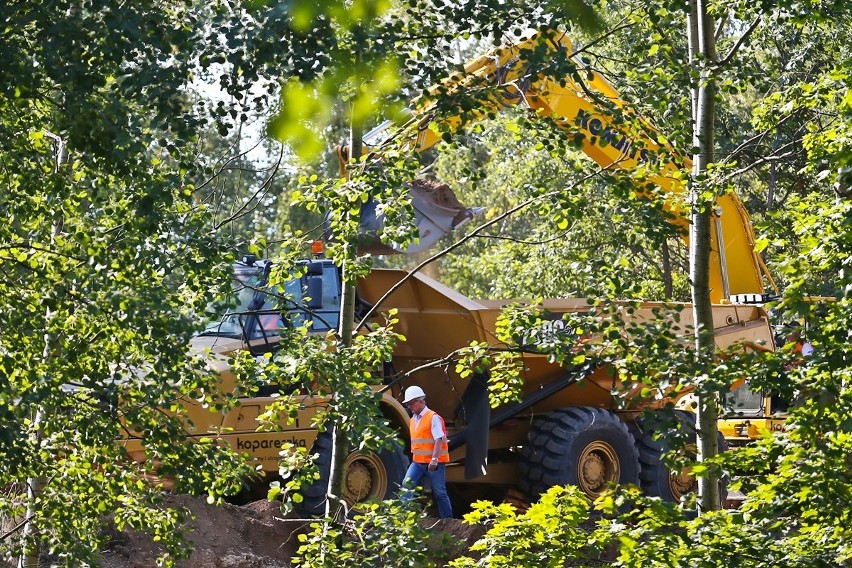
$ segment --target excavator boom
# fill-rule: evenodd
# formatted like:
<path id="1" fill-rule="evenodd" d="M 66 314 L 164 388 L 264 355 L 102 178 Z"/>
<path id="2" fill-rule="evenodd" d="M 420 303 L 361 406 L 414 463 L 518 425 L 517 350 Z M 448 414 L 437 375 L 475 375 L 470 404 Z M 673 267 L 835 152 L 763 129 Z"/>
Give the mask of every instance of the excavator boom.
<path id="1" fill-rule="evenodd" d="M 446 95 L 481 93 L 481 104 L 478 110 L 452 114 L 441 113 L 433 102 L 415 110 L 403 125 L 387 121 L 368 133 L 364 139 L 366 151 L 381 154 L 384 146 L 395 143 L 408 146 L 411 151 L 422 152 L 442 140 L 442 130 L 452 133 L 471 121 L 484 117 L 487 112 L 522 104 L 541 116 L 551 118 L 568 137 L 581 139 L 582 151 L 604 169 L 628 171 L 636 181 L 636 193 L 649 197 L 662 190 L 665 208 L 672 214 L 671 222 L 683 230 L 684 238 L 688 239 L 689 207 L 685 202 L 687 173 L 691 168 L 691 159 L 680 154 L 650 122 L 641 117 L 626 104 L 612 85 L 596 71 L 587 67 L 575 57 L 572 44 L 563 32 L 545 31 L 534 36 L 475 59 L 466 65 L 464 74 L 450 78 L 438 88 Z M 711 267 L 711 298 L 714 303 L 736 300 L 752 303 L 764 300 L 764 278 L 777 294 L 777 287 L 755 249 L 755 239 L 749 216 L 738 197 L 730 192 L 717 198 L 712 238 Z M 555 58 L 573 63 L 577 72 L 556 79 L 532 67 L 530 54 L 538 51 L 537 61 Z"/>

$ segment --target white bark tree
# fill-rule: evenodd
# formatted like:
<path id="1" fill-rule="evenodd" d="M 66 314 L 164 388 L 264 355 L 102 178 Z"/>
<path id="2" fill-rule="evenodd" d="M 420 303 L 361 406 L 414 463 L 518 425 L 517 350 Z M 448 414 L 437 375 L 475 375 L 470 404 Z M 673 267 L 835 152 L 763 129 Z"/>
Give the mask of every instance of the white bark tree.
<path id="1" fill-rule="evenodd" d="M 709 268 L 711 245 L 711 228 L 714 190 L 708 183 L 707 168 L 714 160 L 714 130 L 715 96 L 714 69 L 716 54 L 713 21 L 708 13 L 706 0 L 692 0 L 688 20 L 691 65 L 699 70 L 699 80 L 692 88 L 693 146 L 696 150 L 693 159 L 692 181 L 690 193 L 691 213 L 690 238 L 690 277 L 691 281 L 696 355 L 700 368 L 710 369 L 715 352 L 714 333 L 710 294 Z M 717 431 L 718 433 L 719 402 L 716 392 L 701 389 L 699 384 L 698 394 L 697 421 L 698 460 L 703 461 L 719 453 Z M 713 475 L 699 477 L 699 502 L 701 511 L 718 510 L 721 506 L 718 479 Z"/>

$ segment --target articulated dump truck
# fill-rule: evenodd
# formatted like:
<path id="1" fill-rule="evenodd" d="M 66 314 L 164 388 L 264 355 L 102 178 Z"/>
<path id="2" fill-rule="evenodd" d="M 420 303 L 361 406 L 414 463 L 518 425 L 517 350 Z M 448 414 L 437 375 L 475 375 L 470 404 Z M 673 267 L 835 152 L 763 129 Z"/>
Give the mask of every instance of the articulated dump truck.
<path id="1" fill-rule="evenodd" d="M 491 409 L 484 375 L 459 376 L 452 365 L 428 367 L 427 362 L 446 359 L 475 340 L 499 349 L 495 327 L 500 310 L 510 301 L 470 299 L 423 275 L 396 270 L 374 270 L 357 285 L 361 300 L 374 305 L 393 287 L 402 282 L 377 308 L 377 313 L 393 308 L 398 310 L 396 330 L 407 338 L 395 350 L 382 396 L 382 413 L 398 432 L 399 448 L 375 453 L 355 451 L 346 459 L 344 499 L 352 503 L 395 495 L 408 463 L 408 415 L 398 400 L 403 387 L 415 384 L 425 389 L 428 405 L 446 418 L 451 458 L 446 478 L 458 512 L 465 510 L 463 501 L 481 497 L 500 498 L 507 490 L 520 491 L 531 502 L 552 485 L 575 484 L 592 498 L 610 483 L 632 483 L 666 500 L 677 500 L 693 488 L 694 480 L 682 472 L 671 472 L 661 461 L 662 446 L 653 439 L 653 426 L 641 419 L 642 412 L 672 401 L 649 401 L 617 391 L 621 379 L 605 366 L 560 367 L 536 348 L 523 350 L 523 400 Z M 445 92 L 496 86 L 484 103 L 483 112 L 525 103 L 537 116 L 551 117 L 568 138 L 582 140 L 582 150 L 603 169 L 647 172 L 652 162 L 663 166 L 637 181 L 637 195 L 646 196 L 649 182 L 663 189 L 671 222 L 682 229 L 689 225 L 680 200 L 685 190 L 681 171 L 690 167 L 689 160 L 670 147 L 663 148 L 655 141 L 664 140 L 647 121 L 640 121 L 646 134 L 622 132 L 611 108 L 627 109 L 614 89 L 603 77 L 576 60 L 578 75 L 588 79 L 582 86 L 571 77 L 556 79 L 536 71 L 524 60 L 523 54 L 545 50 L 551 59 L 574 59 L 571 43 L 562 33 L 551 30 L 474 60 L 466 66 L 464 76 L 447 82 Z M 239 307 L 194 339 L 193 348 L 212 351 L 211 365 L 221 374 L 223 392 L 231 392 L 235 382 L 227 363 L 228 354 L 244 349 L 257 354 L 274 350 L 280 327 L 310 321 L 312 334 L 336 330 L 340 322 L 341 283 L 337 266 L 322 258 L 303 261 L 304 275 L 285 285 L 292 301 L 283 309 L 262 291 L 271 263 L 250 258 L 236 268 L 242 286 Z M 767 314 L 758 304 L 766 300 L 764 280 L 775 286 L 754 246 L 754 237 L 747 212 L 734 194 L 718 198 L 712 234 L 710 277 L 716 343 L 721 350 L 737 344 L 764 349 L 775 348 Z M 277 432 L 258 432 L 258 419 L 274 398 L 259 396 L 243 399 L 239 408 L 224 414 L 193 407 L 191 437 L 215 433 L 223 442 L 248 455 L 266 472 L 277 473 L 280 449 L 288 443 L 314 451 L 323 477 L 305 492 L 307 510 L 319 511 L 325 498 L 330 450 L 329 437 L 314 430 L 310 421 L 323 401 L 306 395 L 296 421 Z M 408 123 L 384 123 L 363 137 L 370 159 L 380 159 L 386 144 L 395 141 L 418 153 L 440 142 L 439 123 L 453 132 L 462 126 L 460 117 L 440 116 L 428 105 L 416 109 Z M 431 243 L 472 216 L 465 208 L 445 210 L 425 196 L 415 194 L 422 243 Z M 551 299 L 542 303 L 554 330 L 565 313 L 588 313 L 589 303 L 581 299 Z M 679 330 L 686 350 L 692 344 L 691 308 L 687 306 L 680 313 Z M 652 320 L 659 303 L 639 302 L 628 323 Z M 130 454 L 140 456 L 140 444 L 128 441 Z M 392 378 L 426 366 L 402 382 Z M 341 172 L 346 175 L 347 156 L 341 151 Z M 381 229 L 367 223 L 367 232 L 376 235 Z M 695 420 L 682 412 L 679 421 Z"/>
<path id="2" fill-rule="evenodd" d="M 375 453 L 356 451 L 347 457 L 344 498 L 351 504 L 395 495 L 408 463 L 408 414 L 400 403 L 402 390 L 413 383 L 425 389 L 428 405 L 446 418 L 451 458 L 446 479 L 459 512 L 474 498 L 502 498 L 506 492 L 521 493 L 531 502 L 553 484 L 575 484 L 593 498 L 611 483 L 633 483 L 667 500 L 676 500 L 694 488 L 690 475 L 670 471 L 660 460 L 662 449 L 638 415 L 668 401 L 648 401 L 617 390 L 617 379 L 608 367 L 591 365 L 566 369 L 548 361 L 547 354 L 531 348 L 522 353 L 524 369 L 523 401 L 491 409 L 483 376 L 459 377 L 452 364 L 418 371 L 402 382 L 387 385 L 381 400 L 381 412 L 398 432 L 398 448 Z M 398 309 L 396 330 L 408 339 L 397 346 L 386 382 L 433 361 L 447 359 L 474 340 L 501 349 L 495 334 L 496 319 L 509 301 L 470 299 L 424 275 L 400 270 L 374 269 L 357 288 L 362 301 L 373 304 L 397 285 L 378 311 Z M 308 260 L 305 275 L 287 283 L 287 292 L 297 300 L 310 295 L 311 309 L 291 308 L 281 312 L 263 289 L 270 262 L 250 260 L 238 265 L 243 304 L 192 341 L 194 349 L 211 351 L 211 366 L 220 373 L 224 393 L 235 387 L 226 357 L 237 350 L 247 349 L 256 354 L 275 350 L 277 330 L 288 322 L 312 321 L 312 333 L 324 333 L 338 326 L 341 284 L 337 268 L 327 259 Z M 190 438 L 215 432 L 221 441 L 246 454 L 269 475 L 277 474 L 281 448 L 286 444 L 308 448 L 318 455 L 322 478 L 305 491 L 305 509 L 320 512 L 325 495 L 330 451 L 329 438 L 311 426 L 311 419 L 325 399 L 305 394 L 296 420 L 275 432 L 258 432 L 258 417 L 274 399 L 269 395 L 242 399 L 239 407 L 224 414 L 199 407 L 189 408 L 193 427 Z M 716 304 L 713 309 L 717 344 L 722 349 L 741 342 L 771 344 L 772 338 L 765 311 L 757 306 Z M 588 314 L 590 303 L 581 299 L 556 299 L 543 301 L 548 327 L 558 330 L 565 313 Z M 631 321 L 653 320 L 662 303 L 644 302 L 628 316 Z M 680 325 L 686 350 L 691 342 L 690 309 L 682 310 Z M 142 450 L 136 441 L 127 445 L 132 454 Z"/>
<path id="3" fill-rule="evenodd" d="M 675 501 L 694 487 L 692 478 L 672 473 L 660 460 L 660 447 L 642 425 L 640 414 L 647 408 L 660 408 L 672 400 L 649 401 L 640 397 L 638 389 L 625 392 L 611 368 L 592 364 L 568 369 L 549 362 L 547 354 L 532 347 L 523 349 L 524 384 L 522 401 L 490 409 L 481 378 L 459 378 L 451 368 L 435 368 L 416 372 L 409 383 L 421 386 L 427 394 L 427 404 L 446 419 L 452 460 L 447 470 L 448 483 L 459 485 L 470 483 L 522 488 L 526 498 L 532 500 L 555 484 L 575 484 L 593 498 L 609 483 L 633 483 L 642 486 L 645 492 Z M 408 339 L 397 347 L 393 362 L 396 370 L 403 373 L 444 357 L 474 340 L 499 348 L 504 347 L 495 340 L 495 324 L 502 310 L 511 300 L 472 300 L 425 276 L 415 273 L 385 301 L 399 311 L 396 329 Z M 757 306 L 715 305 L 713 309 L 717 347 L 724 349 L 741 343 L 772 345 L 771 331 L 765 311 Z M 552 299 L 543 301 L 547 331 L 558 333 L 566 313 L 587 314 L 591 307 L 586 299 Z M 373 303 L 407 274 L 400 270 L 375 270 L 359 286 L 362 297 Z M 656 302 L 630 303 L 621 315 L 627 323 L 655 322 L 659 312 L 672 308 Z M 678 330 L 683 336 L 685 350 L 692 344 L 691 309 L 682 309 Z"/>

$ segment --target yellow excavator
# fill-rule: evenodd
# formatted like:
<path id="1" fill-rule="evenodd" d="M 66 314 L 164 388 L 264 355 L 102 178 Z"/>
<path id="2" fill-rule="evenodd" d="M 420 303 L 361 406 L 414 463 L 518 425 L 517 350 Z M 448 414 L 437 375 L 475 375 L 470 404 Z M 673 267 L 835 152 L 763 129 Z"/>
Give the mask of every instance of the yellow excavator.
<path id="1" fill-rule="evenodd" d="M 496 320 L 508 301 L 471 299 L 420 273 L 377 268 L 357 283 L 360 300 L 382 311 L 397 309 L 396 331 L 408 338 L 397 347 L 377 388 L 382 389 L 381 412 L 399 434 L 399 448 L 377 452 L 355 450 L 346 458 L 344 498 L 351 504 L 394 495 L 407 465 L 408 415 L 399 400 L 402 389 L 415 383 L 425 391 L 427 404 L 445 418 L 450 448 L 447 483 L 459 513 L 467 502 L 484 495 L 497 498 L 508 491 L 522 491 L 527 500 L 533 500 L 554 484 L 575 484 L 593 498 L 611 483 L 632 483 L 661 498 L 676 501 L 694 488 L 694 480 L 685 472 L 672 472 L 660 459 L 664 449 L 653 437 L 655 425 L 642 419 L 643 410 L 662 408 L 669 400 L 648 400 L 636 389 L 625 392 L 617 387 L 622 378 L 613 369 L 589 363 L 566 367 L 551 363 L 547 353 L 535 345 L 506 346 L 497 341 Z M 442 86 L 450 92 L 491 87 L 481 104 L 497 109 L 518 103 L 554 120 L 570 137 L 582 135 L 582 150 L 604 168 L 625 170 L 664 190 L 674 224 L 688 225 L 678 203 L 684 189 L 681 169 L 689 166 L 645 120 L 637 119 L 637 128 L 614 124 L 612 109 L 631 112 L 605 79 L 574 58 L 571 43 L 563 33 L 546 32 L 476 59 L 465 67 L 465 73 Z M 193 340 L 193 348 L 211 352 L 211 366 L 220 374 L 222 392 L 233 392 L 235 382 L 226 358 L 238 349 L 259 353 L 275 351 L 279 327 L 310 322 L 310 333 L 325 333 L 339 326 L 341 286 L 338 268 L 319 255 L 305 261 L 285 287 L 290 301 L 283 308 L 264 290 L 272 264 L 248 256 L 237 267 L 239 305 Z M 754 240 L 747 214 L 735 195 L 720 197 L 714 235 L 712 275 L 714 328 L 718 348 L 773 349 L 773 337 L 766 311 L 756 302 L 764 300 L 764 283 L 775 286 L 754 249 Z M 274 399 L 271 395 L 245 398 L 238 409 L 223 413 L 198 406 L 189 407 L 194 430 L 188 436 L 214 436 L 250 457 L 264 472 L 277 473 L 280 450 L 286 443 L 311 449 L 320 467 L 322 479 L 304 490 L 306 510 L 322 511 L 330 462 L 330 438 L 313 427 L 311 419 L 325 399 L 305 393 L 297 418 L 274 432 L 259 432 L 257 419 Z M 423 365 L 432 361 L 448 359 L 474 341 L 518 350 L 524 366 L 523 400 L 490 408 L 486 374 L 458 375 L 451 366 Z M 422 151 L 441 140 L 441 127 L 451 132 L 462 125 L 459 116 L 439 116 L 435 107 L 418 108 L 405 124 L 384 123 L 364 137 L 369 151 L 379 156 L 392 139 L 407 145 L 411 151 Z M 470 217 L 471 211 L 459 204 L 434 199 L 434 192 L 422 191 L 416 203 L 423 246 Z M 572 333 L 562 325 L 567 314 L 587 314 L 590 307 L 586 299 L 546 299 L 540 305 L 545 311 L 542 333 Z M 567 77 L 553 78 L 530 67 L 522 54 L 543 49 L 551 59 L 574 62 L 584 82 Z M 671 307 L 657 302 L 630 302 L 621 306 L 625 322 L 655 321 L 657 312 Z M 677 328 L 686 349 L 691 343 L 691 310 L 684 304 Z M 144 460 L 144 440 L 127 440 L 129 455 Z M 410 373 L 406 383 L 397 378 Z"/>
<path id="2" fill-rule="evenodd" d="M 685 230 L 688 226 L 688 212 L 683 211 L 682 200 L 685 191 L 683 171 L 691 169 L 691 160 L 666 143 L 663 135 L 647 121 L 633 113 L 607 80 L 575 58 L 571 41 L 564 33 L 548 31 L 475 59 L 466 65 L 464 74 L 442 86 L 442 92 L 465 91 L 481 91 L 482 108 L 473 113 L 473 121 L 485 115 L 486 111 L 523 104 L 539 116 L 552 118 L 571 140 L 581 137 L 583 152 L 605 170 L 622 170 L 644 177 L 637 185 L 637 193 L 642 194 L 647 187 L 657 187 L 669 196 L 664 203 L 673 216 L 671 222 Z M 775 282 L 755 248 L 755 238 L 748 213 L 736 194 L 728 193 L 717 198 L 711 240 L 711 302 L 762 303 L 768 298 L 764 291 L 767 286 L 778 292 Z M 388 120 L 365 135 L 364 142 L 369 151 L 380 154 L 383 146 L 401 141 L 413 151 L 423 152 L 442 140 L 442 131 L 454 132 L 460 125 L 470 123 L 470 115 L 463 121 L 461 115 L 438 116 L 434 104 L 416 111 L 406 123 L 400 125 Z M 531 69 L 523 55 L 537 50 L 555 58 L 571 59 L 576 66 L 576 76 L 552 77 Z M 634 124 L 618 126 L 613 112 L 621 113 L 619 120 L 634 118 Z M 340 148 L 341 172 L 345 174 L 346 148 Z M 657 169 L 647 167 L 657 163 Z"/>
<path id="3" fill-rule="evenodd" d="M 685 192 L 683 171 L 691 169 L 691 160 L 667 144 L 663 135 L 647 121 L 635 115 L 606 79 L 573 56 L 573 44 L 565 34 L 557 31 L 547 31 L 468 62 L 461 76 L 447 81 L 440 89 L 445 92 L 457 90 L 480 91 L 484 105 L 473 111 L 467 122 L 481 118 L 488 110 L 523 105 L 539 116 L 552 118 L 570 139 L 581 135 L 582 151 L 604 169 L 625 171 L 645 177 L 636 186 L 640 195 L 649 184 L 669 194 L 667 209 L 674 214 L 671 220 L 688 240 L 688 220 L 679 199 Z M 710 279 L 711 301 L 715 303 L 761 304 L 778 295 L 778 287 L 755 247 L 755 238 L 749 214 L 735 193 L 727 193 L 717 198 L 711 235 Z M 742 381 L 730 392 L 726 416 L 719 423 L 720 431 L 731 444 L 740 445 L 754 440 L 768 432 L 783 431 L 788 403 L 769 394 L 750 390 L 746 381 Z M 366 151 L 381 154 L 383 146 L 402 141 L 412 151 L 423 152 L 442 141 L 441 128 L 452 133 L 464 122 L 459 115 L 440 116 L 433 105 L 426 105 L 402 125 L 387 120 L 364 136 Z M 537 51 L 555 57 L 570 58 L 576 66 L 576 75 L 555 77 L 532 71 L 521 54 Z M 615 126 L 612 108 L 636 121 L 631 135 Z M 341 175 L 346 175 L 347 147 L 338 148 Z M 439 225 L 449 230 L 455 227 L 448 224 L 457 211 L 443 211 L 445 221 Z M 428 230 L 428 245 L 433 243 L 445 233 Z M 376 222 L 372 219 L 365 222 L 365 232 L 375 232 Z M 647 173 L 643 165 L 654 162 L 659 167 Z M 422 192 L 413 192 L 417 204 L 423 201 Z M 768 342 L 758 348 L 773 349 L 774 345 Z M 474 212 L 468 209 L 462 218 L 468 219 Z M 417 248 L 403 252 L 414 252 L 425 247 L 419 242 Z M 422 211 L 434 209 L 427 202 Z M 773 294 L 763 293 L 768 286 Z M 429 218 L 418 209 L 419 216 Z M 379 247 L 375 252 L 387 252 Z"/>

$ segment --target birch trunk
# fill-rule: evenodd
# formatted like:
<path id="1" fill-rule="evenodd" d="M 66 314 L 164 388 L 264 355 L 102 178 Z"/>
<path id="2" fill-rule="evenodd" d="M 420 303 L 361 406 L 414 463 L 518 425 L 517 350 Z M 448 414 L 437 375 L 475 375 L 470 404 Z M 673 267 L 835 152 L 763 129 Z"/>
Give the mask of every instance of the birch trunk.
<path id="1" fill-rule="evenodd" d="M 714 161 L 714 66 L 716 58 L 713 22 L 707 11 L 707 0 L 692 0 L 689 21 L 690 55 L 692 66 L 699 68 L 699 83 L 692 88 L 693 116 L 693 146 L 698 151 L 693 157 L 692 185 L 690 190 L 691 210 L 690 243 L 690 271 L 695 332 L 695 353 L 698 369 L 711 369 L 715 348 L 710 291 L 709 268 L 711 245 L 711 228 L 714 199 L 706 177 L 708 165 Z M 698 460 L 704 461 L 718 453 L 718 432 L 719 402 L 717 393 L 702 390 L 699 384 L 698 390 L 697 424 Z M 721 508 L 719 484 L 715 475 L 698 477 L 700 511 L 717 510 Z"/>
<path id="2" fill-rule="evenodd" d="M 38 568 L 40 556 L 41 547 L 38 543 L 38 527 L 39 501 L 46 485 L 46 478 L 39 476 L 26 479 L 27 491 L 27 506 L 22 535 L 22 553 L 18 560 L 18 568 Z M 45 132 L 46 136 L 53 140 L 56 154 L 54 173 L 60 174 L 67 159 L 67 149 L 64 140 L 59 136 L 50 132 Z M 45 363 L 54 357 L 54 339 L 48 330 L 51 326 L 52 313 L 49 307 L 45 312 L 45 327 L 43 357 Z M 33 419 L 32 429 L 33 447 L 38 448 L 43 434 L 43 425 L 46 419 L 44 407 L 39 407 Z M 55 241 L 62 229 L 64 218 L 63 211 L 58 211 L 54 219 L 51 229 L 51 244 Z"/>
<path id="3" fill-rule="evenodd" d="M 345 463 L 349 448 L 345 433 L 340 429 L 340 424 L 336 421 L 332 428 L 332 454 L 331 458 L 326 515 L 342 521 L 344 514 L 344 504 L 343 499 Z M 340 343 L 343 348 L 351 347 L 354 333 L 355 303 L 356 282 L 349 276 L 350 266 L 345 262 L 342 268 L 343 283 L 341 294 L 341 307 L 339 329 Z M 350 133 L 350 159 L 358 160 L 363 153 L 363 129 L 357 120 L 353 118 Z M 357 254 L 354 250 L 355 243 L 348 243 L 343 246 L 353 247 L 352 251 L 345 255 L 347 259 L 354 260 L 350 258 Z M 335 399 L 339 396 L 335 393 L 331 395 Z M 353 110 L 353 116 L 357 115 Z"/>

